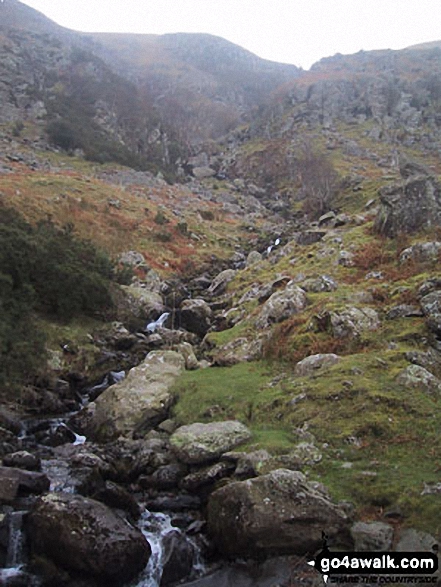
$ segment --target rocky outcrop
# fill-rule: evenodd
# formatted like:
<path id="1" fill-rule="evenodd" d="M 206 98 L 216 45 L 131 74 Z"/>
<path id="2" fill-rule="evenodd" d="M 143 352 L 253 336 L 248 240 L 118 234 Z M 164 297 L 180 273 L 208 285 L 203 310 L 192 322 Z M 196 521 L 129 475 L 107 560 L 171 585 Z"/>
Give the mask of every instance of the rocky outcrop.
<path id="1" fill-rule="evenodd" d="M 257 328 L 266 328 L 272 324 L 280 322 L 302 311 L 306 306 L 307 301 L 305 291 L 293 282 L 289 282 L 283 291 L 273 293 L 265 303 L 256 322 Z"/>
<path id="2" fill-rule="evenodd" d="M 133 286 L 123 286 L 113 291 L 113 299 L 116 309 L 116 319 L 129 328 L 142 328 L 147 322 L 155 319 L 161 315 L 165 310 L 162 298 L 160 294 L 141 287 Z"/>
<path id="3" fill-rule="evenodd" d="M 331 353 L 329 354 L 322 354 L 312 355 L 304 359 L 296 364 L 295 369 L 295 374 L 298 376 L 306 376 L 311 375 L 318 371 L 318 370 L 322 370 L 335 364 L 340 361 L 340 357 L 337 355 Z"/>
<path id="4" fill-rule="evenodd" d="M 380 325 L 379 317 L 377 312 L 371 308 L 367 307 L 360 308 L 354 307 L 350 307 L 346 309 L 338 311 L 326 311 L 314 317 L 315 326 L 318 331 L 326 331 L 331 332 L 334 337 L 339 338 L 356 338 L 366 331 L 376 330 Z"/>
<path id="5" fill-rule="evenodd" d="M 224 453 L 229 451 L 250 439 L 251 434 L 247 427 L 236 421 L 206 423 L 197 423 L 181 427 L 176 430 L 170 439 L 171 444 L 178 458 L 185 463 L 192 464 L 201 464 L 216 460 Z"/>
<path id="6" fill-rule="evenodd" d="M 232 269 L 228 269 L 223 271 L 215 277 L 207 291 L 208 295 L 213 296 L 217 296 L 221 295 L 225 292 L 228 285 L 234 278 L 236 275 L 237 271 Z"/>
<path id="7" fill-rule="evenodd" d="M 49 490 L 50 482 L 47 476 L 43 473 L 28 471 L 13 467 L 0 467 L 0 504 L 11 503 L 19 496 L 24 496 L 32 494 L 41 494 Z"/>
<path id="8" fill-rule="evenodd" d="M 382 188 L 380 192 L 380 206 L 375 223 L 376 231 L 391 238 L 400 233 L 410 234 L 422 229 L 427 229 L 441 224 L 441 186 L 434 177 L 423 175 L 413 175 L 403 182 Z"/>
<path id="9" fill-rule="evenodd" d="M 424 367 L 415 364 L 409 366 L 401 372 L 397 378 L 397 383 L 410 390 L 416 390 L 438 395 L 441 393 L 441 381 L 437 378 Z"/>
<path id="10" fill-rule="evenodd" d="M 185 362 L 182 354 L 172 351 L 151 351 L 144 362 L 130 370 L 125 380 L 111 387 L 101 394 L 96 401 L 91 403 L 76 417 L 76 424 L 86 436 L 104 441 L 123 436 L 141 435 L 167 418 L 169 409 L 173 402 L 173 396 L 170 391 L 171 385 L 185 368 Z"/>
<path id="11" fill-rule="evenodd" d="M 202 337 L 206 334 L 212 323 L 213 313 L 209 305 L 202 299 L 188 299 L 182 303 L 180 312 L 181 318 L 181 326 L 185 329 Z"/>
<path id="12" fill-rule="evenodd" d="M 369 523 L 363 522 L 356 522 L 351 529 L 351 535 L 354 541 L 354 547 L 355 551 L 390 551 L 391 549 L 394 531 L 392 526 L 381 522 L 373 522 Z"/>
<path id="13" fill-rule="evenodd" d="M 241 556 L 254 558 L 263 556 L 283 554 L 304 554 L 313 552 L 321 546 L 323 527 L 334 544 L 346 542 L 348 535 L 348 517 L 342 509 L 332 503 L 320 490 L 313 487 L 301 472 L 279 469 L 258 478 L 230 484 L 217 490 L 210 496 L 208 504 L 208 527 L 218 549 L 225 555 L 234 557 Z"/>
<path id="14" fill-rule="evenodd" d="M 51 560 L 57 566 L 71 574 L 96 580 L 101 584 L 122 584 L 138 575 L 148 562 L 152 550 L 140 530 L 136 529 L 102 503 L 76 495 L 50 493 L 38 501 L 30 514 L 27 525 L 27 529 L 33 555 Z"/>

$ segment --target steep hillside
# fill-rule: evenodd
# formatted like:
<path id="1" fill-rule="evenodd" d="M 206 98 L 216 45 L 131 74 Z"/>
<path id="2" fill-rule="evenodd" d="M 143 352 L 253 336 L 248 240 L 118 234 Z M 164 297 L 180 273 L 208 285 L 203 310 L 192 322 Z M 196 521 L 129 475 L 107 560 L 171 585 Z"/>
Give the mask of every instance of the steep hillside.
<path id="1" fill-rule="evenodd" d="M 437 43 L 402 51 L 365 52 L 320 60 L 309 72 L 264 61 L 226 41 L 207 35 L 81 35 L 60 28 L 15 0 L 0 2 L 0 532 L 9 537 L 11 508 L 23 515 L 5 464 L 20 463 L 25 449 L 42 458 L 48 478 L 63 473 L 61 488 L 140 515 L 137 499 L 149 510 L 175 510 L 205 554 L 235 556 L 225 538 L 237 530 L 236 512 L 248 502 L 241 492 L 256 490 L 244 524 L 240 556 L 265 558 L 287 553 L 302 557 L 320 547 L 323 532 L 331 528 L 338 547 L 370 550 L 430 550 L 441 538 L 439 459 L 441 415 L 441 50 Z M 32 572 L 50 576 L 51 585 L 106 582 L 94 574 L 53 559 L 52 542 L 44 553 L 34 545 Z M 193 579 L 194 560 L 166 585 Z M 280 584 L 297 585 L 301 561 Z M 320 503 L 320 511 L 291 509 L 299 502 Z M 0 565 L 8 559 L 8 538 L 0 540 Z M 193 440 L 208 433 L 207 447 Z M 235 504 L 221 517 L 223 503 Z"/>
<path id="2" fill-rule="evenodd" d="M 264 60 L 234 44 L 215 36 L 200 34 L 169 34 L 161 36 L 145 35 L 97 34 L 89 36 L 95 42 L 92 46 L 94 51 L 145 88 L 154 96 L 157 109 L 165 119 L 173 121 L 187 141 L 192 142 L 221 136 L 237 124 L 257 106 L 266 102 L 269 94 L 280 85 L 298 76 L 300 71 L 294 66 L 275 63 Z"/>

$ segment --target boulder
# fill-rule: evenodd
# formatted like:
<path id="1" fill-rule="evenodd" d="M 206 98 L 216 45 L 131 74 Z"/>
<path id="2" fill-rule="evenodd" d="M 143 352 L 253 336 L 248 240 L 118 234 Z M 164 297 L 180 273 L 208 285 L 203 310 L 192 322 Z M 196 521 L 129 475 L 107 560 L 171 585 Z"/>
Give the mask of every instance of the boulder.
<path id="1" fill-rule="evenodd" d="M 400 373 L 397 378 L 397 383 L 404 386 L 406 388 L 412 390 L 417 390 L 426 392 L 430 394 L 434 393 L 438 394 L 441 393 L 441 381 L 426 369 L 419 365 L 414 364 L 409 366 Z"/>
<path id="2" fill-rule="evenodd" d="M 189 576 L 193 568 L 195 553 L 194 548 L 181 532 L 175 529 L 167 533 L 164 538 L 162 543 L 163 553 L 161 562 L 163 568 L 161 580 L 161 587 L 168 585 L 174 584 Z"/>
<path id="3" fill-rule="evenodd" d="M 206 334 L 212 323 L 213 313 L 209 305 L 202 299 L 188 299 L 183 302 L 180 310 L 181 314 L 181 327 L 202 337 Z"/>
<path id="4" fill-rule="evenodd" d="M 45 474 L 38 472 L 28 471 L 12 467 L 0 467 L 0 503 L 10 503 L 17 497 L 22 495 L 39 494 L 49 490 L 50 486 L 50 482 L 48 478 Z"/>
<path id="5" fill-rule="evenodd" d="M 208 289 L 207 293 L 212 296 L 218 296 L 223 294 L 226 290 L 227 286 L 234 278 L 236 274 L 236 270 L 231 269 L 227 269 L 216 276 Z"/>
<path id="6" fill-rule="evenodd" d="M 401 532 L 400 538 L 395 548 L 396 552 L 434 552 L 438 550 L 438 541 L 431 535 L 423 531 L 412 529 L 406 529 Z"/>
<path id="7" fill-rule="evenodd" d="M 23 450 L 8 454 L 3 457 L 3 465 L 7 467 L 15 467 L 19 469 L 24 469 L 30 471 L 41 471 L 41 460 L 39 456 L 28 452 Z"/>
<path id="8" fill-rule="evenodd" d="M 190 343 L 184 342 L 178 345 L 177 350 L 181 353 L 184 358 L 185 362 L 185 368 L 188 370 L 197 370 L 200 366 L 194 351 L 193 347 Z"/>
<path id="9" fill-rule="evenodd" d="M 247 427 L 237 421 L 223 421 L 225 422 L 201 423 L 196 423 L 178 428 L 173 434 L 170 439 L 171 444 L 178 457 L 182 462 L 190 464 L 197 464 L 208 463 L 217 459 L 224 453 L 229 451 L 247 441 L 251 438 L 251 434 Z"/>
<path id="10" fill-rule="evenodd" d="M 434 242 L 418 243 L 403 250 L 400 255 L 400 262 L 402 263 L 410 261 L 421 263 L 434 262 L 438 260 L 441 252 L 441 242 L 433 241 Z"/>
<path id="11" fill-rule="evenodd" d="M 330 331 L 337 338 L 358 338 L 364 331 L 376 330 L 380 324 L 378 313 L 373 309 L 366 307 L 360 308 L 354 307 L 350 307 L 346 309 L 338 311 L 326 311 L 322 313 L 314 318 L 318 331 Z"/>
<path id="12" fill-rule="evenodd" d="M 295 374 L 298 376 L 309 376 L 315 373 L 319 370 L 323 370 L 324 368 L 329 367 L 335 364 L 340 361 L 340 357 L 338 355 L 330 353 L 331 354 L 320 354 L 312 355 L 308 357 L 297 363 L 295 367 Z"/>
<path id="13" fill-rule="evenodd" d="M 303 290 L 314 293 L 329 292 L 335 291 L 337 288 L 337 283 L 330 277 L 326 275 L 322 275 L 315 278 L 312 277 L 307 279 L 300 284 Z"/>
<path id="14" fill-rule="evenodd" d="M 333 544 L 347 544 L 349 520 L 345 512 L 333 503 L 319 490 L 313 487 L 301 472 L 279 469 L 254 479 L 232 483 L 217 490 L 211 494 L 208 504 L 208 529 L 218 549 L 226 556 L 258 558 L 264 556 L 287 554 L 302 555 L 315 552 L 322 544 L 322 534 L 324 527 Z"/>
<path id="15" fill-rule="evenodd" d="M 392 526 L 381 522 L 372 522 L 368 523 L 362 522 L 356 522 L 351 529 L 351 535 L 354 541 L 354 547 L 355 551 L 390 551 L 391 549 L 394 531 Z"/>
<path id="16" fill-rule="evenodd" d="M 413 233 L 419 230 L 441 225 L 441 186 L 433 176 L 421 175 L 412 175 L 404 181 L 382 188 L 379 193 L 380 197 L 380 207 L 375 222 L 375 229 L 381 234 L 392 237 L 400 233 Z"/>
<path id="17" fill-rule="evenodd" d="M 133 286 L 121 286 L 113 291 L 112 296 L 116 310 L 116 319 L 121 322 L 129 328 L 140 328 L 150 321 L 155 319 L 165 312 L 165 309 L 161 295 L 144 288 Z"/>
<path id="18" fill-rule="evenodd" d="M 80 428 L 80 432 L 91 438 L 103 441 L 111 440 L 121 436 L 130 437 L 134 434 L 141 435 L 167 418 L 169 409 L 173 403 L 174 399 L 170 389 L 175 380 L 185 368 L 185 362 L 182 354 L 172 351 L 151 351 L 140 365 L 130 370 L 126 378 L 121 382 L 110 387 L 99 396 L 96 401 L 91 403 L 79 413 L 75 420 L 76 426 Z"/>
<path id="19" fill-rule="evenodd" d="M 152 551 L 141 531 L 135 528 L 102 503 L 76 495 L 59 493 L 51 493 L 39 499 L 31 511 L 27 523 L 27 531 L 33 555 L 49 559 L 58 566 L 71 573 L 102 583 L 121 584 L 132 579 L 144 569 Z"/>
<path id="20" fill-rule="evenodd" d="M 307 300 L 304 290 L 290 281 L 283 291 L 273 293 L 265 303 L 256 322 L 257 328 L 266 328 L 272 324 L 280 322 L 300 312 L 306 307 Z"/>
<path id="21" fill-rule="evenodd" d="M 255 264 L 260 262 L 263 258 L 261 253 L 257 251 L 251 251 L 248 255 L 246 261 L 246 267 L 249 267 Z"/>

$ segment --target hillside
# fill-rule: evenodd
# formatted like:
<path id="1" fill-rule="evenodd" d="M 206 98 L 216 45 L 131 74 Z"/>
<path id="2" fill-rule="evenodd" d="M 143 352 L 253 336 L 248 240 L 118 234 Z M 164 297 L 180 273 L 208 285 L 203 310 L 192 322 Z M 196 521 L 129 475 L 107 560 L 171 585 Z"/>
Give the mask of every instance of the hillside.
<path id="1" fill-rule="evenodd" d="M 104 537 L 113 509 L 126 511 L 124 526 L 143 530 L 127 541 L 149 558 L 143 535 L 165 551 L 162 585 L 189 584 L 267 585 L 268 571 L 279 585 L 317 585 L 316 570 L 305 568 L 305 558 L 321 549 L 324 530 L 333 549 L 430 551 L 441 538 L 439 502 L 441 358 L 441 51 L 437 42 L 398 51 L 375 51 L 324 58 L 307 72 L 265 61 L 224 40 L 208 35 L 85 35 L 65 30 L 15 0 L 0 4 L 0 457 L 0 583 L 16 565 L 20 584 L 30 584 L 29 572 L 44 578 L 48 585 L 107 585 L 106 552 L 83 547 L 86 535 L 112 549 Z M 25 509 L 31 521 L 20 530 L 26 535 L 25 566 L 10 561 L 15 516 Z M 143 586 L 152 579 L 150 566 L 136 579 L 130 563 L 118 567 L 122 583 Z M 25 471 L 30 456 L 38 459 L 40 471 Z M 201 555 L 211 575 L 198 579 Z M 91 523 L 91 507 L 100 521 Z"/>

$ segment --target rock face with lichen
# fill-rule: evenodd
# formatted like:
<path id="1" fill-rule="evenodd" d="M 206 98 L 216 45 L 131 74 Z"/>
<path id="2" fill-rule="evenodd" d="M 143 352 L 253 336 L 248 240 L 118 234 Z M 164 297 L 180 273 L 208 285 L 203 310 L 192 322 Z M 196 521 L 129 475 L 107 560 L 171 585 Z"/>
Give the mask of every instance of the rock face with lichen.
<path id="1" fill-rule="evenodd" d="M 208 505 L 208 527 L 216 545 L 223 554 L 230 556 L 258 557 L 271 555 L 292 554 L 302 555 L 314 552 L 322 543 L 322 532 L 324 527 L 333 544 L 345 544 L 348 539 L 348 518 L 343 510 L 331 502 L 327 496 L 308 482 L 301 472 L 282 469 L 278 469 L 266 475 L 245 481 L 232 483 L 215 491 L 210 497 Z"/>
<path id="2" fill-rule="evenodd" d="M 171 444 L 179 459 L 188 464 L 198 464 L 213 461 L 220 457 L 224 453 L 229 451 L 250 439 L 251 434 L 247 427 L 236 421 L 226 421 L 203 424 L 197 423 L 180 427 L 171 437 Z"/>
<path id="3" fill-rule="evenodd" d="M 147 431 L 167 418 L 169 409 L 173 403 L 173 396 L 170 390 L 173 383 L 185 367 L 185 359 L 180 353 L 172 351 L 151 351 L 144 362 L 130 370 L 129 374 L 122 382 L 112 386 L 99 396 L 97 400 L 91 403 L 78 415 L 78 424 L 87 435 L 100 440 L 111 440 L 121 436 L 130 437 L 134 434 L 140 434 Z"/>
<path id="4" fill-rule="evenodd" d="M 401 233 L 410 234 L 422 229 L 427 229 L 441 225 L 441 185 L 434 177 L 427 175 L 414 175 L 403 181 L 380 189 L 380 208 L 375 223 L 376 230 L 383 235 L 394 237 Z"/>
<path id="5" fill-rule="evenodd" d="M 36 504 L 30 514 L 27 524 L 27 528 L 33 554 L 49 559 L 73 576 L 81 576 L 100 583 L 121 584 L 134 578 L 147 565 L 151 552 L 150 546 L 140 530 L 136 529 L 102 503 L 76 495 L 52 493 L 42 497 Z"/>

